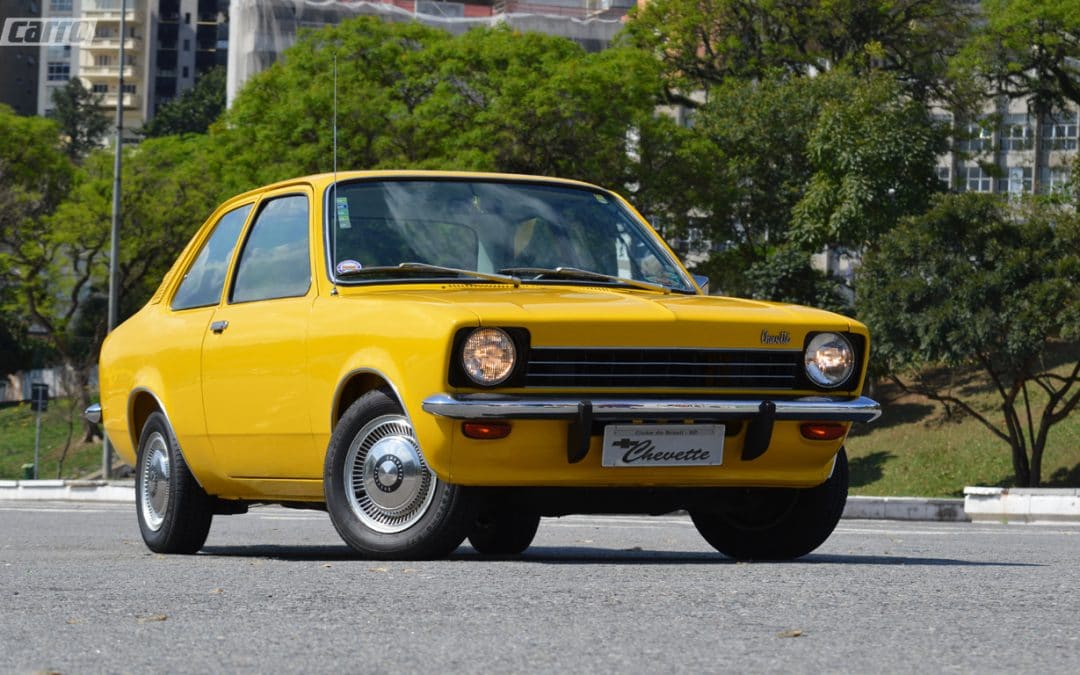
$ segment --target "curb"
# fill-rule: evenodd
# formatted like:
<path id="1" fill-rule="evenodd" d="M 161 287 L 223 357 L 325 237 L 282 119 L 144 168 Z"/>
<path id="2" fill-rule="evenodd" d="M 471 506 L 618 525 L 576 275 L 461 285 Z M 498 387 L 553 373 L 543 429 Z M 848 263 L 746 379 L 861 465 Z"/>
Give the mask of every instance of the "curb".
<path id="1" fill-rule="evenodd" d="M 970 520 L 965 511 L 965 499 L 902 497 L 878 497 L 850 496 L 847 501 L 842 517 L 848 519 L 862 519 L 947 522 L 966 522 Z"/>
<path id="2" fill-rule="evenodd" d="M 964 509 L 972 521 L 986 522 L 1025 523 L 1043 522 L 1056 523 L 1080 523 L 1080 489 L 971 487 L 965 487 Z"/>
<path id="3" fill-rule="evenodd" d="M 118 481 L 86 480 L 0 480 L 0 502 L 9 501 L 53 501 L 135 503 L 134 480 Z"/>

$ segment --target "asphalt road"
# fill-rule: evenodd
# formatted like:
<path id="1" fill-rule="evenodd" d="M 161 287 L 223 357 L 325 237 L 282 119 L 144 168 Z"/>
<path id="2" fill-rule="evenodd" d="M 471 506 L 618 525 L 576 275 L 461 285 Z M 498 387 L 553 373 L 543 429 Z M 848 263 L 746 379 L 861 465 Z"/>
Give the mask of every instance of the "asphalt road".
<path id="1" fill-rule="evenodd" d="M 466 544 L 447 561 L 388 563 L 354 559 L 340 542 L 324 514 L 268 507 L 216 520 L 204 553 L 190 557 L 153 555 L 141 544 L 132 505 L 0 504 L 0 672 L 542 672 L 907 672 L 968 671 L 1075 672 L 1080 665 L 1080 527 L 844 521 L 820 551 L 797 562 L 736 564 L 713 553 L 685 518 L 578 517 L 544 520 L 534 546 L 520 559 L 481 559 Z"/>

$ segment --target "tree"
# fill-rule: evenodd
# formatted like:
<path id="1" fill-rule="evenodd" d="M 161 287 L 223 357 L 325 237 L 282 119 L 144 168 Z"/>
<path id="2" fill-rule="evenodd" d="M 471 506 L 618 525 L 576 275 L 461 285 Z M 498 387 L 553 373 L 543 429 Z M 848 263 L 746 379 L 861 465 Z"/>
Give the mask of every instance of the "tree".
<path id="1" fill-rule="evenodd" d="M 756 265 L 763 265 L 779 246 L 798 246 L 806 255 L 828 245 L 858 250 L 894 225 L 899 217 L 924 210 L 938 183 L 934 169 L 937 153 L 944 148 L 944 130 L 935 126 L 923 106 L 912 99 L 889 73 L 875 72 L 857 76 L 842 67 L 810 79 L 775 73 L 755 81 L 732 80 L 711 89 L 709 100 L 692 114 L 692 128 L 675 138 L 683 168 L 668 174 L 669 192 L 683 196 L 683 218 L 671 217 L 683 232 L 695 226 L 715 245 L 709 260 L 697 267 L 713 280 L 713 286 L 734 294 L 759 294 L 744 272 Z M 805 299 L 826 297 L 808 288 Z M 787 270 L 786 260 L 774 260 Z"/>
<path id="2" fill-rule="evenodd" d="M 676 93 L 710 88 L 731 79 L 754 80 L 776 70 L 790 75 L 816 74 L 842 65 L 858 73 L 876 68 L 894 73 L 918 99 L 926 99 L 948 89 L 941 86 L 949 56 L 955 52 L 966 31 L 971 16 L 962 4 L 948 0 L 810 0 L 655 0 L 635 11 L 626 29 L 626 38 L 633 44 L 661 57 L 674 98 L 693 106 L 697 103 Z"/>
<path id="3" fill-rule="evenodd" d="M 6 282 L 14 297 L 11 309 L 28 325 L 34 325 L 42 334 L 40 338 L 54 353 L 65 374 L 72 377 L 79 405 L 71 410 L 83 410 L 90 402 L 90 376 L 106 332 L 107 277 L 112 195 L 112 154 L 104 150 L 89 155 L 53 210 L 23 224 L 11 238 L 7 254 L 0 243 L 0 267 L 7 270 Z M 120 315 L 122 320 L 147 300 L 172 261 L 219 199 L 205 135 L 187 138 L 169 137 L 147 140 L 135 148 L 125 148 L 119 276 Z M 88 424 L 85 438 L 90 441 L 93 431 Z"/>
<path id="4" fill-rule="evenodd" d="M 94 93 L 84 87 L 80 78 L 71 78 L 68 83 L 53 92 L 53 108 L 49 115 L 58 122 L 65 140 L 67 154 L 72 160 L 80 161 L 91 151 L 100 146 L 102 140 L 110 128 L 110 121 L 101 111 L 102 96 Z"/>
<path id="5" fill-rule="evenodd" d="M 792 245 L 783 245 L 770 250 L 764 259 L 751 265 L 745 273 L 750 297 L 758 299 L 811 306 L 843 314 L 851 314 L 851 302 L 841 289 L 839 281 L 812 267 L 810 258 L 804 250 Z"/>
<path id="6" fill-rule="evenodd" d="M 1038 113 L 1046 114 L 1067 100 L 1080 105 L 1080 0 L 983 0 L 982 5 L 984 22 L 955 59 L 952 65 L 960 77 L 970 77 L 983 84 L 983 95 L 1003 95 L 1014 98 L 1027 98 Z"/>
<path id="7" fill-rule="evenodd" d="M 682 228 L 700 227 L 702 236 L 715 244 L 709 260 L 696 270 L 709 275 L 712 287 L 734 295 L 752 294 L 744 272 L 754 264 L 764 261 L 771 247 L 785 240 L 795 204 L 801 197 L 812 172 L 806 154 L 807 133 L 817 118 L 823 97 L 831 80 L 795 78 L 774 74 L 757 81 L 732 80 L 714 88 L 707 103 L 693 113 L 691 128 L 676 138 L 680 144 L 677 153 L 684 169 L 671 174 L 671 194 L 684 195 L 682 218 L 671 219 Z"/>
<path id="8" fill-rule="evenodd" d="M 972 193 L 940 196 L 926 214 L 909 219 L 883 238 L 878 248 L 867 255 L 860 273 L 859 316 L 869 324 L 878 356 L 889 366 L 898 385 L 966 412 L 1010 446 L 1017 485 L 1034 487 L 1040 484 L 1043 453 L 1050 428 L 1067 417 L 1080 404 L 1080 219 L 1074 209 L 1036 201 L 1018 210 L 997 197 Z M 943 365 L 953 376 L 961 367 L 974 367 L 986 375 L 1000 399 L 1000 418 L 970 402 L 968 390 L 929 375 L 927 368 Z"/>
<path id="9" fill-rule="evenodd" d="M 843 98 L 826 100 L 808 135 L 806 151 L 813 172 L 794 211 L 792 238 L 810 251 L 831 244 L 847 245 L 861 250 L 894 227 L 901 217 L 923 213 L 928 208 L 931 196 L 942 189 L 936 174 L 936 158 L 947 150 L 947 129 L 934 123 L 925 106 L 906 95 L 898 82 L 887 73 L 874 73 L 840 84 L 840 89 L 847 92 Z M 845 76 L 834 72 L 829 76 L 840 79 Z"/>
<path id="10" fill-rule="evenodd" d="M 148 138 L 193 133 L 206 133 L 210 127 L 224 112 L 226 103 L 226 69 L 217 65 L 199 76 L 194 86 L 160 106 L 153 116 L 138 132 Z"/>

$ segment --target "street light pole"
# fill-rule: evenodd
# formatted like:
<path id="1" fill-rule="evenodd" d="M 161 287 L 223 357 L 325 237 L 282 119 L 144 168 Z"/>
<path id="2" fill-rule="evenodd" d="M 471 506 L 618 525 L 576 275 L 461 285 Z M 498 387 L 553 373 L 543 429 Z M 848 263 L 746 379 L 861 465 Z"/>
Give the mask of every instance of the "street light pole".
<path id="1" fill-rule="evenodd" d="M 121 0 L 118 86 L 116 112 L 116 130 L 110 248 L 107 331 L 111 332 L 118 323 L 118 278 L 119 230 L 121 215 L 121 182 L 123 127 L 123 111 L 126 28 L 126 0 Z M 110 478 L 112 449 L 107 435 L 103 434 L 102 479 Z"/>

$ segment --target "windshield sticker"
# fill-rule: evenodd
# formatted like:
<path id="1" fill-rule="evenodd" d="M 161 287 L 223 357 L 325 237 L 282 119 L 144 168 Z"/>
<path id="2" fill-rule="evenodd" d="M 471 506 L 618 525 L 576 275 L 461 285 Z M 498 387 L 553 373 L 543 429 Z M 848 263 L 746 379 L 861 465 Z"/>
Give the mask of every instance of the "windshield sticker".
<path id="1" fill-rule="evenodd" d="M 351 229 L 351 224 L 349 214 L 348 198 L 344 197 L 336 197 L 337 217 L 337 222 L 339 229 Z"/>
<path id="2" fill-rule="evenodd" d="M 359 261 L 348 259 L 339 262 L 336 267 L 337 274 L 341 275 L 358 271 L 362 269 L 362 265 Z"/>
<path id="3" fill-rule="evenodd" d="M 593 195 L 596 200 L 597 201 L 602 204 L 607 204 L 608 200 L 601 194 L 595 193 L 593 193 Z"/>

